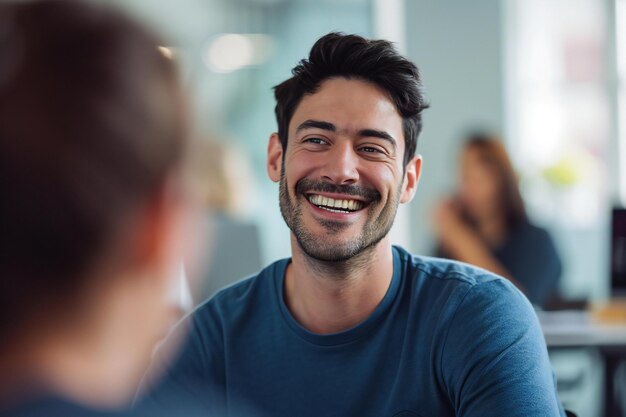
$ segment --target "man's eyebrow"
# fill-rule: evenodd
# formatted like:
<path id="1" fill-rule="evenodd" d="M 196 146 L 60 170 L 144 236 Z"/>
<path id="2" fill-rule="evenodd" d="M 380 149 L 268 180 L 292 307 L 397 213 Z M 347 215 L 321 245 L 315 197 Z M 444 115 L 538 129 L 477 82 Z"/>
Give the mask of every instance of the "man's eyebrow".
<path id="1" fill-rule="evenodd" d="M 338 131 L 336 127 L 333 123 L 317 120 L 310 119 L 301 123 L 296 129 L 296 133 L 306 129 L 319 129 L 334 132 Z M 384 131 L 373 129 L 363 129 L 358 132 L 358 136 L 363 137 L 374 137 L 379 138 L 385 140 L 389 142 L 395 147 L 397 146 L 397 142 L 391 135 Z"/>
<path id="2" fill-rule="evenodd" d="M 331 123 L 317 120 L 313 120 L 309 119 L 300 124 L 296 130 L 296 134 L 305 129 L 315 128 L 335 132 L 337 127 Z"/>
<path id="3" fill-rule="evenodd" d="M 363 129 L 358 132 L 358 135 L 362 137 L 374 137 L 378 138 L 383 139 L 389 142 L 395 147 L 397 146 L 397 143 L 395 139 L 389 134 L 387 132 L 373 129 Z"/>

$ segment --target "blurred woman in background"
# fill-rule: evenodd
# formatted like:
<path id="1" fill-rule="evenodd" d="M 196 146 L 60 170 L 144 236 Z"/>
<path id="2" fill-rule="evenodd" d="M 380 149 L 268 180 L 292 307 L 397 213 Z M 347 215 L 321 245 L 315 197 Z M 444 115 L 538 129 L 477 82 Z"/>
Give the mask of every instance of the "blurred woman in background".
<path id="1" fill-rule="evenodd" d="M 130 402 L 157 340 L 164 336 L 172 317 L 167 295 L 172 279 L 178 277 L 192 211 L 182 174 L 188 132 L 182 96 L 173 62 L 158 51 L 159 40 L 118 12 L 75 0 L 49 1 L 0 2 L 0 416 L 105 416 L 105 410 L 122 409 Z"/>
<path id="2" fill-rule="evenodd" d="M 435 212 L 434 220 L 438 241 L 438 256 L 451 258 L 484 268 L 507 278 L 526 294 L 533 304 L 543 306 L 557 290 L 562 268 L 560 259 L 552 239 L 547 231 L 530 223 L 526 213 L 515 173 L 504 146 L 498 138 L 485 134 L 476 134 L 469 137 L 460 155 L 459 187 L 455 196 L 449 200 L 441 202 Z"/>

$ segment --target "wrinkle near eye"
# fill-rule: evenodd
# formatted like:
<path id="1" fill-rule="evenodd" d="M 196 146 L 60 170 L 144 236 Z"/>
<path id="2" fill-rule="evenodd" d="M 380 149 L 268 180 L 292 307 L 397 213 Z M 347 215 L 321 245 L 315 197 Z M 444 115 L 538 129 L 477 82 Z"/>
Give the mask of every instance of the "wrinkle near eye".
<path id="1" fill-rule="evenodd" d="M 357 148 L 361 149 L 366 148 L 372 148 L 388 156 L 394 156 L 396 152 L 395 146 L 392 146 L 388 141 L 384 140 L 380 140 L 369 138 L 365 139 L 357 141 Z"/>

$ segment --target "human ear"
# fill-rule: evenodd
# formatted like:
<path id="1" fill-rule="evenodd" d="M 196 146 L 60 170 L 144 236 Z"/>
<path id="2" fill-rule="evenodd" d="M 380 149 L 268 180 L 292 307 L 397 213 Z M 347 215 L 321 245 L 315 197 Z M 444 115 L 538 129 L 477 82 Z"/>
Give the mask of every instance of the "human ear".
<path id="1" fill-rule="evenodd" d="M 421 155 L 415 155 L 408 163 L 405 169 L 402 191 L 400 202 L 404 204 L 410 202 L 413 198 L 417 189 L 417 188 L 421 174 L 422 164 L 422 159 Z"/>
<path id="2" fill-rule="evenodd" d="M 268 147 L 267 170 L 268 175 L 270 179 L 274 182 L 279 182 L 281 177 L 282 168 L 283 152 L 283 148 L 279 137 L 277 133 L 272 133 L 269 139 Z"/>

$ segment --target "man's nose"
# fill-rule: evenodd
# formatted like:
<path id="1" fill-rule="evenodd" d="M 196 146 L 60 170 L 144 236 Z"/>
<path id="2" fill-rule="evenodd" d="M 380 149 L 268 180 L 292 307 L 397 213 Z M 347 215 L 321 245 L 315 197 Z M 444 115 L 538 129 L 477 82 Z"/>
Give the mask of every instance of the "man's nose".
<path id="1" fill-rule="evenodd" d="M 327 159 L 322 172 L 322 177 L 330 182 L 337 184 L 349 184 L 356 183 L 359 178 L 359 172 L 358 170 L 359 158 L 350 141 L 335 143 L 331 151 L 327 153 Z"/>

